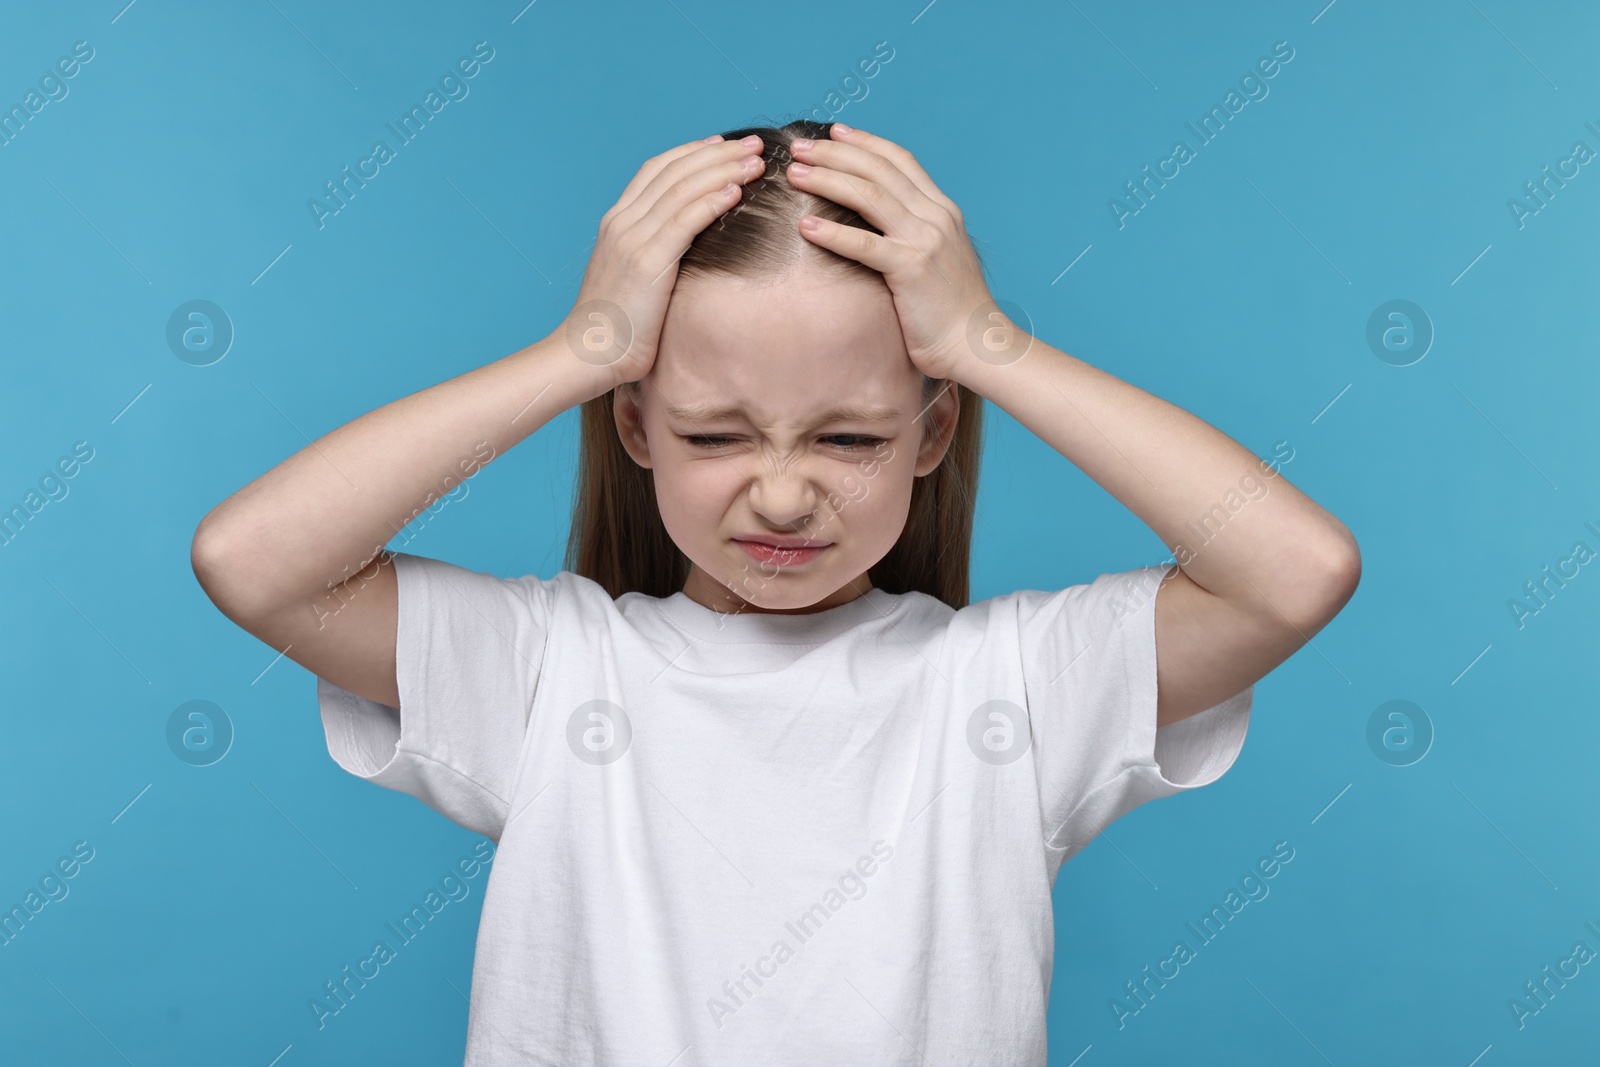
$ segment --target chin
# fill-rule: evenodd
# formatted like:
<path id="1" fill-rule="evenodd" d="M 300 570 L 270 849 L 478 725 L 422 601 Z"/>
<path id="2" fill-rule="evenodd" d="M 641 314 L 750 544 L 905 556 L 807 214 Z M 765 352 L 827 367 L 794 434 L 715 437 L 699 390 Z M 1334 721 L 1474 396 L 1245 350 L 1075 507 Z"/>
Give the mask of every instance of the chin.
<path id="1" fill-rule="evenodd" d="M 806 608 L 821 601 L 838 588 L 842 581 L 830 584 L 826 577 L 813 573 L 780 572 L 776 576 L 754 570 L 748 572 L 739 571 L 729 576 L 723 587 L 753 607 L 765 610 L 786 610 Z"/>

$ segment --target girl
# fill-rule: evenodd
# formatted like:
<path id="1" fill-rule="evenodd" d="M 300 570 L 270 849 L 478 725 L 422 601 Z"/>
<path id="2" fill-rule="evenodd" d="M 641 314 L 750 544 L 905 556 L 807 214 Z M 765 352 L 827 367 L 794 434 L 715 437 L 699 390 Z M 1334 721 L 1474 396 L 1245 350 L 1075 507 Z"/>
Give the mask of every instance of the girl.
<path id="1" fill-rule="evenodd" d="M 1360 557 L 1346 528 L 1233 440 L 1190 414 L 1028 336 L 994 303 L 958 210 L 903 147 L 864 131 L 803 121 L 712 136 L 649 159 L 603 218 L 574 309 L 560 330 L 512 355 L 356 418 L 271 470 L 209 513 L 194 536 L 193 565 L 204 590 L 230 619 L 315 673 L 329 752 L 350 773 L 412 795 L 499 845 L 481 914 L 466 1064 L 1042 1064 L 1053 945 L 1051 889 L 1060 864 L 1135 805 L 1217 780 L 1242 749 L 1255 682 L 1325 626 L 1355 591 Z M 1177 566 L 1148 566 L 1055 591 L 1021 591 L 968 605 L 967 563 L 978 470 L 981 398 L 998 404 L 1137 514 L 1173 549 Z M 382 547 L 425 505 L 567 408 L 581 404 L 583 453 L 566 571 L 504 579 Z M 1039 551 L 1060 551 L 1059 537 L 1037 530 Z M 1185 543 L 1197 523 L 1213 530 L 1205 544 Z"/>

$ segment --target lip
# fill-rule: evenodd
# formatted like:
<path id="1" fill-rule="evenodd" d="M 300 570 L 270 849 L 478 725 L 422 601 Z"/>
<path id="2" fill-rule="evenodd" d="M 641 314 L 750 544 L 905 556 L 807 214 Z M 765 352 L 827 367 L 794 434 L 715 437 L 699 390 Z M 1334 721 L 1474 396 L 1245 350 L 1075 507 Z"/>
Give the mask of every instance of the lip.
<path id="1" fill-rule="evenodd" d="M 746 555 L 757 562 L 776 564 L 781 567 L 806 565 L 819 557 L 831 544 L 808 544 L 805 538 L 764 538 L 733 538 L 735 542 Z"/>

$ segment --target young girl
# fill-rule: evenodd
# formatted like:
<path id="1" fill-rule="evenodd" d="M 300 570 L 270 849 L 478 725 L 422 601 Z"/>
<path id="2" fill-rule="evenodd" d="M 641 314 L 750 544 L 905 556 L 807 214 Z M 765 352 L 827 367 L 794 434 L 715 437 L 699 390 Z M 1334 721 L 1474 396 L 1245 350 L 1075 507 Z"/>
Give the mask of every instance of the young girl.
<path id="1" fill-rule="evenodd" d="M 348 772 L 411 795 L 498 844 L 482 913 L 472 988 L 466 1064 L 1042 1064 L 1053 945 L 1051 889 L 1060 865 L 1137 804 L 1216 781 L 1241 751 L 1255 683 L 1325 625 L 1355 591 L 1360 557 L 1346 528 L 1233 440 L 1190 414 L 1030 337 L 995 304 L 958 210 L 903 147 L 864 131 L 803 121 L 712 136 L 649 159 L 605 216 L 574 309 L 560 330 L 512 355 L 361 416 L 286 460 L 208 514 L 192 546 L 195 574 L 224 615 L 315 673 L 329 752 Z M 999 405 L 1140 516 L 1173 550 L 1176 563 L 1102 575 L 1088 584 L 966 602 L 983 398 Z M 581 404 L 583 453 L 567 568 L 553 577 L 500 578 L 382 547 L 424 506 L 569 407 Z M 1036 529 L 1039 554 L 1067 549 L 1058 533 Z"/>

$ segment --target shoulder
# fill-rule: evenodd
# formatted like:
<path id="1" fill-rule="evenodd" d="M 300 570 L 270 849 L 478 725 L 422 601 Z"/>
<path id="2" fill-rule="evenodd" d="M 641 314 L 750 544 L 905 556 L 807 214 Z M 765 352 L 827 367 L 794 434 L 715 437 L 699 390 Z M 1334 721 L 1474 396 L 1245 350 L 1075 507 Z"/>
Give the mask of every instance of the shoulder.
<path id="1" fill-rule="evenodd" d="M 574 572 L 563 570 L 549 577 L 532 574 L 504 576 L 435 558 L 396 551 L 392 556 L 402 597 L 408 593 L 433 605 L 442 605 L 452 601 L 482 608 L 493 606 L 517 606 L 540 616 L 547 616 L 563 605 L 570 604 L 593 610 L 613 609 L 614 601 L 600 584 Z"/>
<path id="2" fill-rule="evenodd" d="M 1173 564 L 1158 564 L 1121 571 L 1102 573 L 1089 580 L 1053 589 L 1024 588 L 973 603 L 956 613 L 958 619 L 985 626 L 1010 625 L 1024 630 L 1069 619 L 1090 625 L 1116 626 L 1139 611 L 1151 609 L 1163 580 L 1173 568 Z"/>
<path id="3" fill-rule="evenodd" d="M 1153 625 L 1158 591 L 1181 573 L 1175 563 L 1164 563 L 1120 571 L 1103 573 L 1088 582 L 1067 587 L 1058 594 L 1040 594 L 1040 599 L 1030 602 L 1040 608 L 1031 618 L 1046 622 L 1052 619 L 1053 596 L 1057 599 L 1063 612 L 1074 616 L 1099 629 L 1121 628 L 1132 620 L 1147 628 Z"/>
<path id="4" fill-rule="evenodd" d="M 1052 663 L 1052 673 L 1074 663 L 1076 671 L 1109 668 L 1153 639 L 1156 596 L 1170 565 L 1155 565 L 1123 571 L 1101 573 L 1090 579 L 1055 589 L 1024 588 L 975 602 L 954 613 L 949 625 L 951 646 L 955 655 L 968 658 L 991 653 L 1010 663 L 1019 659 L 1033 670 Z"/>
<path id="5" fill-rule="evenodd" d="M 883 601 L 885 614 L 881 617 L 886 628 L 894 631 L 898 637 L 920 643 L 943 643 L 964 609 L 956 610 L 939 598 L 923 592 L 914 591 L 886 596 Z"/>

